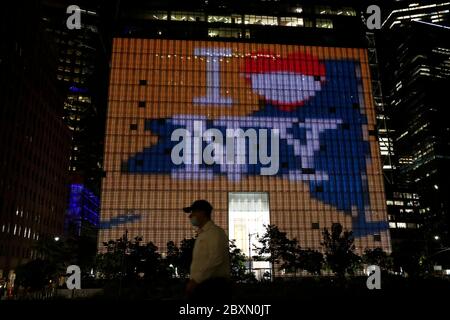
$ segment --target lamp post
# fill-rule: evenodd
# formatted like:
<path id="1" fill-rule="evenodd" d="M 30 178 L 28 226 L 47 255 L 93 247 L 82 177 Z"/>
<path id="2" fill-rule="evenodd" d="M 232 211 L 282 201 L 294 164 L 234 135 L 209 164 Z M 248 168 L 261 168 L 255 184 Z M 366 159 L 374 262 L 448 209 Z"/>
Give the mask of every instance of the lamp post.
<path id="1" fill-rule="evenodd" d="M 251 244 L 251 236 L 258 234 L 256 233 L 250 233 L 248 234 L 249 240 L 249 268 L 249 272 L 252 273 L 252 261 Z"/>

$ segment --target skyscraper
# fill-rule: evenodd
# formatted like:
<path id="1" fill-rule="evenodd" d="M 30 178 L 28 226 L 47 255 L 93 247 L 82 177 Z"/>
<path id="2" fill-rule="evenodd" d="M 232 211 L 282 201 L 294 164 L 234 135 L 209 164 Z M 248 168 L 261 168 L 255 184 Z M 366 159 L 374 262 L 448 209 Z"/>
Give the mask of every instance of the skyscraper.
<path id="1" fill-rule="evenodd" d="M 105 30 L 107 18 L 102 15 L 104 6 L 101 1 L 78 1 L 77 4 L 80 8 L 81 20 L 81 29 L 67 29 L 66 22 L 69 15 L 66 12 L 67 7 L 74 3 L 64 0 L 43 0 L 42 20 L 45 28 L 57 48 L 57 65 L 56 76 L 65 95 L 64 104 L 64 119 L 72 135 L 72 140 L 69 170 L 72 183 L 82 183 L 99 197 L 100 193 L 100 185 L 103 172 L 102 163 L 103 142 L 106 111 L 107 85 L 109 54 L 109 42 Z"/>
<path id="2" fill-rule="evenodd" d="M 371 84 L 364 27 L 354 8 L 330 3 L 248 1 L 242 4 L 228 0 L 142 4 L 128 2 L 120 8 L 113 48 L 105 152 L 105 177 L 102 184 L 100 250 L 103 242 L 120 237 L 127 230 L 129 235 L 142 235 L 145 241 L 152 241 L 164 251 L 166 242 L 192 236 L 194 231 L 180 209 L 198 198 L 207 198 L 214 206 L 214 218 L 247 255 L 252 254 L 252 235 L 262 234 L 264 224 L 276 224 L 292 238 L 297 238 L 303 247 L 320 249 L 321 231 L 337 222 L 355 233 L 358 252 L 378 246 L 390 252 L 390 244 Z M 220 155 L 225 155 L 225 149 L 217 149 L 213 163 L 206 163 L 188 156 L 200 156 L 203 152 L 186 146 L 181 162 L 173 160 L 176 144 L 172 133 L 189 131 L 193 134 L 225 133 L 230 129 L 279 131 L 279 143 L 279 165 L 272 175 L 261 174 L 269 163 L 249 163 L 251 150 L 258 141 L 244 144 L 236 156 L 245 162 L 220 163 Z"/>
<path id="3" fill-rule="evenodd" d="M 410 198 L 404 201 L 412 203 L 417 196 L 420 200 L 419 216 L 414 208 L 401 210 L 396 217 L 396 227 L 406 228 L 410 225 L 423 225 L 422 234 L 424 243 L 428 244 L 428 254 L 432 254 L 439 248 L 448 246 L 449 214 L 448 194 L 449 194 L 448 170 L 450 158 L 450 127 L 446 118 L 446 91 L 450 84 L 450 37 L 449 18 L 450 2 L 440 1 L 411 3 L 398 2 L 384 21 L 380 44 L 382 58 L 384 91 L 386 95 L 387 111 L 394 133 L 393 138 L 395 150 L 397 185 L 409 191 Z M 419 238 L 416 232 L 412 240 Z M 403 201 L 398 199 L 400 206 Z"/>
<path id="4" fill-rule="evenodd" d="M 0 95 L 1 102 L 0 115 L 0 143 L 2 150 L 0 154 L 0 276 L 8 277 L 7 272 L 13 271 L 19 264 L 37 256 L 33 249 L 33 241 L 45 238 L 53 238 L 62 235 L 63 231 L 67 196 L 66 187 L 68 182 L 67 169 L 69 164 L 70 134 L 62 119 L 63 98 L 56 81 L 56 53 L 43 28 L 38 14 L 42 8 L 39 1 L 16 1 L 13 5 L 8 7 L 8 14 L 4 15 L 1 20 Z"/>

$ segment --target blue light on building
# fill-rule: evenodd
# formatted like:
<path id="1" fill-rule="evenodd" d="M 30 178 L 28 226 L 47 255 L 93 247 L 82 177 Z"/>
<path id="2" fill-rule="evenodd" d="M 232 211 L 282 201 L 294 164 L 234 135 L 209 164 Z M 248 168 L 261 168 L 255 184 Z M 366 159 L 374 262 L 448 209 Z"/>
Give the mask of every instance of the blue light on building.
<path id="1" fill-rule="evenodd" d="M 70 92 L 75 93 L 87 93 L 88 91 L 88 89 L 86 88 L 79 88 L 75 86 L 71 86 L 69 89 Z"/>
<path id="2" fill-rule="evenodd" d="M 71 184 L 70 187 L 69 200 L 69 204 L 66 217 L 66 222 L 65 226 L 66 232 L 70 231 L 75 233 L 76 235 L 80 235 L 82 230 L 83 225 L 87 223 L 93 227 L 98 228 L 99 226 L 99 198 L 82 184 Z"/>

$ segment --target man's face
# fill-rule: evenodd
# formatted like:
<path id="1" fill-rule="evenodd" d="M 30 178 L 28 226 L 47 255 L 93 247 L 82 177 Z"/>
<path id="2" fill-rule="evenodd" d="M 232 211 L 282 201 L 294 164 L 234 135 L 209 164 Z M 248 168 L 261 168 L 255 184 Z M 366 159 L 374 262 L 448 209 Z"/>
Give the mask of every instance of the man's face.
<path id="1" fill-rule="evenodd" d="M 201 226 L 206 220 L 206 214 L 202 211 L 198 210 L 194 210 L 190 213 L 189 217 L 191 222 L 194 226 Z"/>

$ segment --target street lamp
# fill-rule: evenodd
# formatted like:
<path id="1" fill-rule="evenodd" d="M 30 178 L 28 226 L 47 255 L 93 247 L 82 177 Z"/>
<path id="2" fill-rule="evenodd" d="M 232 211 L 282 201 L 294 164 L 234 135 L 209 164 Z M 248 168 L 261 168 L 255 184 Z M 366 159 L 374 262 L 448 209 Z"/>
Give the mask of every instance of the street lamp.
<path id="1" fill-rule="evenodd" d="M 250 233 L 248 234 L 249 238 L 249 272 L 252 273 L 252 261 L 251 244 L 251 236 L 256 235 L 258 234 L 256 233 Z"/>
<path id="2" fill-rule="evenodd" d="M 441 238 L 437 235 L 435 235 L 434 238 L 436 241 L 440 239 Z"/>
<path id="3" fill-rule="evenodd" d="M 60 239 L 60 237 L 56 236 L 55 238 L 54 236 L 54 241 L 58 242 Z"/>

